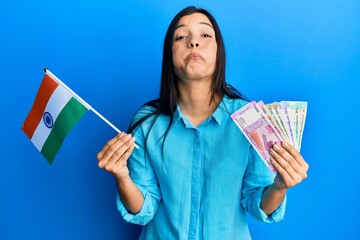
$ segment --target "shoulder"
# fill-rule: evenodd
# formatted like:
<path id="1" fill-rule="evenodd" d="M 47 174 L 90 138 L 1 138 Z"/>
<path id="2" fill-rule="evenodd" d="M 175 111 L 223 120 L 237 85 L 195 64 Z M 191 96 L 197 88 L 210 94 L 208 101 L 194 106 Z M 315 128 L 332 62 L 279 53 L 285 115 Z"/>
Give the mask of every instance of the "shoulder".
<path id="1" fill-rule="evenodd" d="M 249 101 L 241 98 L 231 98 L 227 96 L 224 96 L 222 102 L 222 103 L 228 111 L 232 113 L 236 111 L 244 106 L 249 103 Z"/>
<path id="2" fill-rule="evenodd" d="M 131 121 L 132 124 L 142 119 L 154 114 L 156 111 L 157 110 L 153 107 L 148 105 L 145 105 L 143 106 L 137 110 L 133 117 Z"/>
<path id="3" fill-rule="evenodd" d="M 146 103 L 140 108 L 136 111 L 132 118 L 130 122 L 130 125 L 128 131 L 131 132 L 141 125 L 145 122 L 149 122 L 149 120 L 154 118 L 155 115 L 156 117 L 157 108 L 157 104 L 158 104 L 157 100 L 153 100 L 151 101 Z"/>

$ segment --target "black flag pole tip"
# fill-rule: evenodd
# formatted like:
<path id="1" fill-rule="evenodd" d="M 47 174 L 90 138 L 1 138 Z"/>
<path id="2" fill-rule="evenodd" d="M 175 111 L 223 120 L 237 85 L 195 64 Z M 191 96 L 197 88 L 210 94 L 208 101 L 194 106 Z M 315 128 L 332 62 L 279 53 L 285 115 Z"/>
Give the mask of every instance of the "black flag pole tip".
<path id="1" fill-rule="evenodd" d="M 44 68 L 44 72 L 47 72 L 48 68 Z"/>

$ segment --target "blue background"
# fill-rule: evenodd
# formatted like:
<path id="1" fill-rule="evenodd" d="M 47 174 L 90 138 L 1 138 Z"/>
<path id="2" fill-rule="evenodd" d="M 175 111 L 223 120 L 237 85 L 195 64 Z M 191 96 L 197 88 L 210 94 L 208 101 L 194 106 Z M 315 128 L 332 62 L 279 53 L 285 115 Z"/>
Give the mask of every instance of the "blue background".
<path id="1" fill-rule="evenodd" d="M 116 187 L 111 175 L 97 167 L 96 154 L 116 132 L 91 112 L 87 113 L 68 135 L 52 166 L 46 162 L 20 128 L 30 109 L 44 73 L 42 68 L 47 67 L 90 104 L 119 128 L 125 131 L 132 115 L 144 102 L 158 96 L 163 38 L 168 25 L 175 14 L 190 4 L 207 8 L 216 18 L 222 31 L 227 52 L 227 80 L 251 99 L 268 102 L 283 100 L 307 100 L 309 107 L 301 153 L 310 165 L 308 179 L 288 192 L 288 204 L 285 220 L 277 224 L 265 224 L 249 218 L 253 239 L 360 239 L 360 229 L 357 222 L 360 211 L 359 142 L 358 100 L 360 73 L 360 2 L 355 0 L 239 1 L 99 1 L 92 0 L 74 1 L 22 1 L 0 1 L 0 81 L 1 111 L 0 222 L 0 239 L 136 239 L 141 228 L 123 221 L 115 206 Z"/>

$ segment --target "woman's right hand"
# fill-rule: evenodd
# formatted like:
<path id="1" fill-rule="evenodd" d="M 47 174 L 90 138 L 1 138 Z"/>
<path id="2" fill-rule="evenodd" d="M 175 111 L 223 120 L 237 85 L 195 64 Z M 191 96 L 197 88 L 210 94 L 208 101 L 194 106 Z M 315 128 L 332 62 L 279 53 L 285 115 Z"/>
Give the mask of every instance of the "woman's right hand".
<path id="1" fill-rule="evenodd" d="M 127 167 L 127 161 L 132 152 L 134 148 L 135 138 L 128 134 L 121 132 L 120 134 L 108 141 L 99 153 L 97 154 L 98 164 L 99 167 L 104 169 L 114 176 L 118 180 L 122 179 L 129 176 L 129 171 Z"/>

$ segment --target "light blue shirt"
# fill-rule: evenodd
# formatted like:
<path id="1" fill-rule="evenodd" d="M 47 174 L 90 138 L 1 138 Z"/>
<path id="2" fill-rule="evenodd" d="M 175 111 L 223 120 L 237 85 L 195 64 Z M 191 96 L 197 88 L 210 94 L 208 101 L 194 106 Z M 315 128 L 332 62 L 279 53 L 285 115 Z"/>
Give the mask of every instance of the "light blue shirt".
<path id="1" fill-rule="evenodd" d="M 218 239 L 251 239 L 246 218 L 246 211 L 259 220 L 267 222 L 277 222 L 283 219 L 286 199 L 271 216 L 267 216 L 260 208 L 262 194 L 266 187 L 273 183 L 274 175 L 268 168 L 230 117 L 231 114 L 246 104 L 245 100 L 224 98 L 216 110 L 206 121 L 196 127 L 184 116 L 178 107 L 174 115 L 174 120 L 170 130 L 165 140 L 163 151 L 162 146 L 163 136 L 169 124 L 169 116 L 160 115 L 151 130 L 147 140 L 146 151 L 144 147 L 146 136 L 149 131 L 153 117 L 149 118 L 137 128 L 133 134 L 140 148 L 134 150 L 128 162 L 131 178 L 140 189 L 145 199 L 142 209 L 135 215 L 129 213 L 117 196 L 117 206 L 126 222 L 144 225 L 140 239 L 160 239 L 164 240 L 179 239 Z M 150 107 L 142 107 L 132 120 L 136 120 L 149 113 Z"/>

